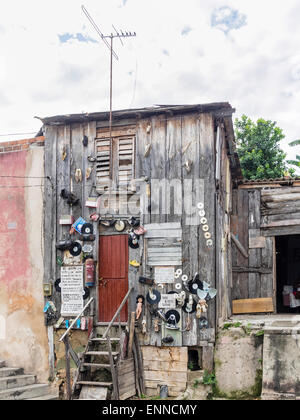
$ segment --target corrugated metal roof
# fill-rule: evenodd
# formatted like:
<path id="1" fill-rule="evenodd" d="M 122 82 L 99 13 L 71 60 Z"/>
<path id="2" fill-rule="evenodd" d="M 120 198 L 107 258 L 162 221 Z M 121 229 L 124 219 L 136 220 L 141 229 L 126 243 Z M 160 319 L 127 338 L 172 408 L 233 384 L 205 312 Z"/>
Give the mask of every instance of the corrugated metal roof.
<path id="1" fill-rule="evenodd" d="M 203 113 L 208 112 L 216 113 L 220 116 L 231 116 L 235 111 L 228 102 L 217 102 L 217 103 L 186 105 L 162 105 L 136 109 L 129 109 L 113 111 L 113 120 L 129 118 L 136 118 L 147 117 L 153 115 L 166 114 L 173 115 L 182 113 L 197 112 Z M 41 120 L 46 125 L 62 125 L 68 123 L 76 123 L 92 121 L 101 121 L 109 120 L 109 112 L 104 112 L 59 115 L 50 117 L 34 117 Z"/>
<path id="2" fill-rule="evenodd" d="M 240 185 L 243 185 L 251 187 L 251 185 L 259 185 L 274 184 L 278 184 L 291 185 L 295 182 L 300 182 L 300 177 L 284 177 L 280 178 L 265 179 L 251 180 L 243 180 L 242 184 Z"/>

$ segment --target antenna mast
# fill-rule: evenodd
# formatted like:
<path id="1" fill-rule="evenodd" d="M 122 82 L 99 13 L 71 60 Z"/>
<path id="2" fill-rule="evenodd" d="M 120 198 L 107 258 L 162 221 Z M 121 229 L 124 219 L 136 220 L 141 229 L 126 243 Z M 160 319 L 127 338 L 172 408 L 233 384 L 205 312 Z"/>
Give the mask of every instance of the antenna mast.
<path id="1" fill-rule="evenodd" d="M 119 38 L 122 46 L 123 46 L 122 38 L 135 37 L 136 33 L 127 32 L 123 32 L 122 30 L 118 32 L 114 26 L 112 25 L 115 32 L 108 35 L 104 35 L 101 31 L 88 12 L 86 8 L 82 4 L 82 9 L 84 13 L 100 37 L 104 43 L 110 51 L 110 116 L 109 121 L 110 141 L 112 147 L 112 111 L 113 93 L 113 57 L 118 61 L 119 59 L 117 55 L 113 49 L 113 42 L 114 38 Z M 110 163 L 110 179 L 112 179 L 112 166 Z M 110 162 L 112 162 L 111 156 L 112 150 L 111 146 L 110 148 Z M 110 43 L 106 40 L 110 38 Z"/>

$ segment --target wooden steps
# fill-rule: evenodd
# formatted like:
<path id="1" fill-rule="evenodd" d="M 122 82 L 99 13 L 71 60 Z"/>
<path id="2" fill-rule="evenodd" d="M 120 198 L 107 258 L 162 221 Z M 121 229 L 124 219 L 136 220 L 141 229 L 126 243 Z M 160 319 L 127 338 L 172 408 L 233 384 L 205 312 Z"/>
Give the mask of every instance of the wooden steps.
<path id="1" fill-rule="evenodd" d="M 97 338 L 93 338 L 88 341 L 93 342 L 100 342 L 107 343 L 107 339 L 105 338 L 99 338 L 95 337 Z M 113 342 L 119 342 L 120 340 L 120 338 L 114 337 L 115 338 L 110 338 L 110 341 Z"/>
<path id="2" fill-rule="evenodd" d="M 77 383 L 78 385 L 93 386 L 108 387 L 112 385 L 114 383 L 110 382 L 105 382 L 89 381 L 78 381 Z"/>
<path id="3" fill-rule="evenodd" d="M 109 356 L 109 352 L 107 351 L 89 351 L 84 354 L 87 356 Z M 113 357 L 118 356 L 119 353 L 117 352 L 112 352 L 112 355 Z"/>
<path id="4" fill-rule="evenodd" d="M 89 367 L 102 368 L 111 369 L 111 365 L 109 364 L 105 364 L 93 363 L 89 363 L 85 362 L 81 364 L 83 365 L 81 366 Z"/>

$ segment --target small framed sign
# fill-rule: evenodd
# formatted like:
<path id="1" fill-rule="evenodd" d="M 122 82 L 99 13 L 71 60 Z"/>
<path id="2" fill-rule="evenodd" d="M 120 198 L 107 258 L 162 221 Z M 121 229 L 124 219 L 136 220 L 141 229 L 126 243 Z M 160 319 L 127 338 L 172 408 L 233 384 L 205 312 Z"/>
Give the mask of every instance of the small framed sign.
<path id="1" fill-rule="evenodd" d="M 61 314 L 63 316 L 69 316 L 78 315 L 82 311 L 83 307 L 83 265 L 77 266 L 65 266 L 61 267 L 61 301 L 62 299 Z"/>
<path id="2" fill-rule="evenodd" d="M 164 309 L 175 309 L 176 307 L 176 301 L 175 294 L 161 294 L 161 299 L 159 303 L 159 308 Z"/>
<path id="3" fill-rule="evenodd" d="M 160 266 L 156 266 L 155 269 L 155 282 L 156 284 L 165 283 L 174 283 L 175 279 L 175 268 L 173 267 Z"/>

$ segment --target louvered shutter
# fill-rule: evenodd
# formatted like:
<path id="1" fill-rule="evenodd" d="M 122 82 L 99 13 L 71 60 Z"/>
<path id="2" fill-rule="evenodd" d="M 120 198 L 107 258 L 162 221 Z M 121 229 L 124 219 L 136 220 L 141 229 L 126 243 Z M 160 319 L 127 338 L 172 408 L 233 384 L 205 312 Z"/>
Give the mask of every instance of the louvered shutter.
<path id="1" fill-rule="evenodd" d="M 135 144 L 135 140 L 134 136 L 122 137 L 118 138 L 118 159 L 117 180 L 117 184 L 119 189 L 127 190 L 130 182 L 134 177 L 134 164 Z"/>
<path id="2" fill-rule="evenodd" d="M 97 166 L 97 191 L 102 193 L 109 188 L 110 182 L 110 168 L 111 162 L 110 158 L 111 152 L 110 154 L 111 148 L 110 141 L 109 137 L 104 139 L 96 139 L 96 144 Z"/>

